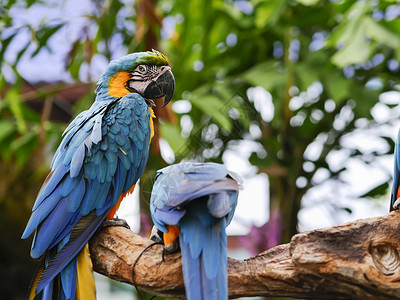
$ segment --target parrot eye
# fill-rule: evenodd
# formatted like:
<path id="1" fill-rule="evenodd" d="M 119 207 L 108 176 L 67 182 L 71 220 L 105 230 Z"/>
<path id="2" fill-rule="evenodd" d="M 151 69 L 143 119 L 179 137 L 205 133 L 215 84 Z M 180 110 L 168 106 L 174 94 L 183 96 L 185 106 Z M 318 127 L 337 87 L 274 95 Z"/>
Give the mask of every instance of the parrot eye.
<path id="1" fill-rule="evenodd" d="M 147 67 L 144 65 L 139 65 L 137 68 L 137 70 L 141 73 L 145 73 L 147 71 Z"/>

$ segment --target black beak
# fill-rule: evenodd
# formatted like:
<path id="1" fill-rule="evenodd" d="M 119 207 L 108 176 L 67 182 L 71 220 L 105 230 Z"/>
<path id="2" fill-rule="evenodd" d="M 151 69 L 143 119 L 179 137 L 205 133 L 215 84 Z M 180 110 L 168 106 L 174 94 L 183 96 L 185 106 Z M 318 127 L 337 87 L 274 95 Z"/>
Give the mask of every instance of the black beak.
<path id="1" fill-rule="evenodd" d="M 166 106 L 170 101 L 171 100 L 174 93 L 174 89 L 175 83 L 174 77 L 171 71 L 167 69 L 167 71 L 158 77 L 156 81 L 151 82 L 146 88 L 144 92 L 144 98 L 149 99 L 156 99 L 164 97 L 164 102 L 162 107 Z"/>

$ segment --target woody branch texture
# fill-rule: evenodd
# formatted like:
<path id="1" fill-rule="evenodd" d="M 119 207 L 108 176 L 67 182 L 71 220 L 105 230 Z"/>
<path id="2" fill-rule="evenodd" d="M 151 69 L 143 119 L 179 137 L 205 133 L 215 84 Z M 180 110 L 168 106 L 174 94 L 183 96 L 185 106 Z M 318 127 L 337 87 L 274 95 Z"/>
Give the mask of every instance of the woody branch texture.
<path id="1" fill-rule="evenodd" d="M 316 299 L 400 299 L 400 212 L 395 211 L 381 217 L 364 219 L 338 226 L 296 234 L 289 243 L 278 246 L 245 260 L 229 259 L 228 269 L 229 275 L 229 294 L 231 299 L 243 296 L 279 296 Z M 140 236 L 123 227 L 107 227 L 98 232 L 91 241 L 91 253 L 95 271 L 116 280 L 132 284 L 132 265 L 144 248 L 153 242 Z M 138 287 L 153 294 L 181 298 L 185 298 L 180 253 L 166 255 L 162 261 L 161 245 L 155 245 L 147 250 L 139 259 L 134 270 L 134 281 Z"/>

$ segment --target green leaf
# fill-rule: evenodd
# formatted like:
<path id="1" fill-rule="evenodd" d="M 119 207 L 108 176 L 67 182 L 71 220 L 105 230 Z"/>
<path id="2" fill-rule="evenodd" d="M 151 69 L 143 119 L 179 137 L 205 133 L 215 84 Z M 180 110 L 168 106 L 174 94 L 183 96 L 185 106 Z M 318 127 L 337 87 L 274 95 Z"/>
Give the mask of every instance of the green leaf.
<path id="1" fill-rule="evenodd" d="M 272 61 L 268 61 L 261 63 L 250 69 L 244 73 L 241 77 L 250 84 L 254 86 L 261 86 L 270 92 L 274 89 L 279 88 L 286 84 L 287 79 L 287 75 L 286 71 L 278 70 L 279 63 Z"/>
<path id="2" fill-rule="evenodd" d="M 22 56 L 26 51 L 31 44 L 31 41 L 28 41 L 21 49 L 18 53 L 16 57 L 15 63 L 17 66 L 17 64 Z"/>
<path id="3" fill-rule="evenodd" d="M 354 83 L 351 88 L 351 96 L 356 102 L 356 106 L 353 110 L 354 114 L 355 114 L 355 118 L 363 118 L 372 119 L 371 113 L 371 109 L 379 100 L 379 91 L 368 90 L 365 86 L 354 85 Z"/>
<path id="4" fill-rule="evenodd" d="M 10 148 L 12 151 L 16 151 L 23 147 L 28 143 L 32 141 L 37 135 L 37 132 L 34 130 L 32 130 L 24 134 L 20 137 L 16 139 L 10 144 Z"/>
<path id="5" fill-rule="evenodd" d="M 20 137 L 16 139 L 10 144 L 10 148 L 11 152 L 16 154 L 17 164 L 18 162 L 19 166 L 23 166 L 32 154 L 35 149 L 37 145 L 37 130 L 30 130 L 24 134 Z"/>
<path id="6" fill-rule="evenodd" d="M 304 5 L 309 6 L 317 4 L 320 1 L 318 0 L 295 0 L 298 2 Z"/>
<path id="7" fill-rule="evenodd" d="M 7 38 L 3 40 L 1 40 L 1 45 L 0 56 L 0 60 L 3 60 L 4 58 L 4 54 L 10 43 L 14 38 L 17 35 L 18 31 L 11 35 Z"/>
<path id="8" fill-rule="evenodd" d="M 343 207 L 341 208 L 347 212 L 347 213 L 351 214 L 352 213 L 352 209 L 351 209 L 348 207 Z"/>
<path id="9" fill-rule="evenodd" d="M 73 78 L 78 79 L 79 77 L 80 68 L 85 60 L 84 59 L 83 52 L 84 52 L 83 48 L 83 44 L 81 43 L 80 39 L 77 39 L 72 45 L 67 57 L 67 68 Z"/>
<path id="10" fill-rule="evenodd" d="M 305 90 L 313 83 L 320 80 L 318 71 L 322 71 L 320 70 L 315 69 L 314 65 L 309 62 L 310 61 L 304 61 L 306 62 L 301 62 L 294 65 L 294 70 L 297 76 L 297 77 L 301 84 L 298 86 L 302 89 Z"/>
<path id="11" fill-rule="evenodd" d="M 286 6 L 286 1 L 282 0 L 265 0 L 267 1 L 263 1 L 258 5 L 257 5 L 255 13 L 255 23 L 257 27 L 262 28 L 266 26 L 267 25 L 271 25 L 277 22 L 281 15 L 283 13 Z"/>
<path id="12" fill-rule="evenodd" d="M 5 138 L 9 137 L 12 133 L 14 133 L 16 128 L 15 124 L 16 123 L 9 120 L 0 120 L 0 142 L 2 142 Z"/>
<path id="13" fill-rule="evenodd" d="M 359 198 L 371 197 L 372 198 L 378 197 L 386 194 L 389 188 L 389 184 L 388 182 L 384 182 L 384 183 L 378 185 L 369 191 L 359 196 Z"/>
<path id="14" fill-rule="evenodd" d="M 374 49 L 374 47 L 371 43 L 368 37 L 365 33 L 365 28 L 364 26 L 367 21 L 364 20 L 353 34 L 352 39 L 348 39 L 345 44 L 343 48 L 337 51 L 332 57 L 332 62 L 340 67 L 344 67 L 353 64 L 360 64 L 365 62 L 370 56 Z"/>
<path id="15" fill-rule="evenodd" d="M 161 137 L 165 139 L 169 144 L 173 151 L 176 153 L 183 150 L 187 141 L 186 139 L 182 137 L 179 126 L 174 125 L 174 124 L 163 122 L 160 127 L 161 129 Z"/>
<path id="16" fill-rule="evenodd" d="M 11 87 L 7 92 L 6 96 L 5 97 L 8 102 L 10 106 L 10 109 L 17 121 L 17 125 L 18 129 L 21 133 L 26 131 L 26 125 L 22 111 L 22 104 L 20 100 L 20 89 L 17 87 Z"/>
<path id="17" fill-rule="evenodd" d="M 191 104 L 201 110 L 204 114 L 209 116 L 217 122 L 221 127 L 223 129 L 228 132 L 231 132 L 232 126 L 231 120 L 228 115 L 227 109 L 229 108 L 222 100 L 217 97 L 213 95 L 205 95 L 203 96 L 199 95 L 197 96 L 193 95 L 192 99 L 190 100 Z"/>
<path id="18" fill-rule="evenodd" d="M 214 88 L 215 93 L 217 94 L 219 98 L 223 99 L 225 106 L 224 112 L 228 114 L 231 108 L 236 109 L 239 114 L 237 121 L 238 121 L 247 128 L 249 127 L 252 119 L 252 114 L 257 113 L 253 106 L 248 103 L 241 98 L 243 97 L 238 96 L 234 90 L 233 92 L 231 85 L 223 84 L 217 84 Z"/>
<path id="19" fill-rule="evenodd" d="M 337 27 L 333 29 L 330 36 L 327 40 L 327 45 L 335 47 L 338 44 L 347 43 L 351 42 L 354 37 L 355 33 L 359 30 L 367 11 L 368 6 L 356 1 L 346 12 L 339 23 Z"/>
<path id="20" fill-rule="evenodd" d="M 38 46 L 34 52 L 32 53 L 31 57 L 33 57 L 37 55 L 43 47 L 47 47 L 49 38 L 51 38 L 58 30 L 64 26 L 64 24 L 58 24 L 60 25 L 50 26 L 49 27 L 43 26 L 36 31 L 35 34 L 36 39 L 38 42 Z"/>
<path id="21" fill-rule="evenodd" d="M 372 38 L 378 42 L 393 48 L 396 49 L 400 47 L 400 36 L 394 32 L 384 25 L 377 22 L 370 17 L 366 17 L 364 24 L 366 33 L 368 33 Z"/>
<path id="22" fill-rule="evenodd" d="M 351 80 L 347 79 L 335 72 L 336 73 L 330 73 L 325 82 L 325 85 L 329 95 L 336 103 L 340 103 L 341 102 L 349 97 L 351 85 Z"/>

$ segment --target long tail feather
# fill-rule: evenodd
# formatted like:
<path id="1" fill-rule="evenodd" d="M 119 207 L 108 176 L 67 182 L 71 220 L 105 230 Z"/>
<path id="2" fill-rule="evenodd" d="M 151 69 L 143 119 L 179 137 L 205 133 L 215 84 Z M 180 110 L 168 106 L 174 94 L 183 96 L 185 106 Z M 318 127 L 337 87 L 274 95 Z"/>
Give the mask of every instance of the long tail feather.
<path id="1" fill-rule="evenodd" d="M 76 300 L 89 300 L 96 299 L 96 291 L 94 279 L 92 260 L 90 259 L 89 247 L 87 243 L 80 253 L 77 260 L 77 270 L 76 293 Z"/>
<path id="2" fill-rule="evenodd" d="M 99 218 L 94 217 L 97 215 L 93 212 L 88 215 L 80 219 L 80 220 L 71 232 L 70 240 L 63 248 L 63 249 L 54 256 L 49 264 L 42 274 L 37 286 L 36 291 L 37 293 L 41 291 L 46 284 L 50 281 L 78 254 L 101 223 L 105 216 L 105 213 Z"/>
<path id="3" fill-rule="evenodd" d="M 62 289 L 63 296 L 67 299 L 73 299 L 73 297 L 75 297 L 76 290 L 77 274 L 77 259 L 75 258 L 60 272 L 60 276 Z"/>
<path id="4" fill-rule="evenodd" d="M 34 276 L 31 282 L 29 289 L 28 300 L 32 300 L 34 299 L 36 295 L 35 291 L 40 278 L 43 272 L 45 264 L 44 261 L 44 257 L 41 258 L 39 262 Z"/>
<path id="5" fill-rule="evenodd" d="M 226 240 L 225 225 L 225 219 L 218 220 L 216 224 L 204 225 L 197 219 L 188 219 L 181 227 L 180 243 L 186 295 L 188 300 L 206 300 L 210 299 L 223 300 L 228 299 L 227 268 Z M 196 230 L 196 235 L 187 236 L 185 225 L 192 228 L 188 223 L 196 222 L 195 226 Z M 196 248 L 202 244 L 200 253 Z"/>
<path id="6" fill-rule="evenodd" d="M 47 282 L 40 293 L 35 294 L 36 287 L 43 272 L 45 265 L 44 259 L 42 260 L 32 281 L 28 299 L 32 300 L 36 299 L 47 300 L 57 299 L 62 300 L 96 300 L 96 290 L 95 286 L 92 262 L 90 256 L 88 243 L 86 243 L 84 247 L 80 252 L 77 257 L 70 262 L 59 274 L 51 280 Z"/>

